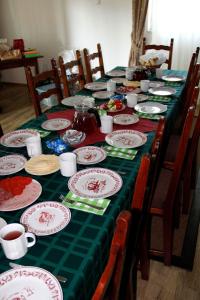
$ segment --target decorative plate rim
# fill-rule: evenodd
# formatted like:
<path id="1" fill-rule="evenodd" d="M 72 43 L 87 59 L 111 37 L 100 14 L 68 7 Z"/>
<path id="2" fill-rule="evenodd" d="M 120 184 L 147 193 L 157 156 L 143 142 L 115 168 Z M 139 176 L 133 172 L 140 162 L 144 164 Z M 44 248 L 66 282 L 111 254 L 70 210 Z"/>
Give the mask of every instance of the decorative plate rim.
<path id="1" fill-rule="evenodd" d="M 0 163 L 1 165 L 1 161 L 5 160 L 7 158 L 15 157 L 19 157 L 24 163 L 21 167 L 16 170 L 12 172 L 11 171 L 9 172 L 4 172 L 0 170 L 0 176 L 2 176 L 14 174 L 22 170 L 25 166 L 26 161 L 27 161 L 26 157 L 20 154 L 11 154 L 4 156 L 0 157 Z"/>
<path id="2" fill-rule="evenodd" d="M 115 124 L 122 125 L 128 125 L 135 124 L 139 122 L 139 117 L 135 114 L 130 114 L 126 113 L 128 114 L 123 114 L 115 115 L 113 119 L 113 121 Z M 116 119 L 121 117 L 123 116 L 128 116 L 133 118 L 134 119 L 133 122 L 129 123 L 122 123 L 116 122 Z"/>
<path id="3" fill-rule="evenodd" d="M 85 146 L 78 148 L 73 151 L 77 156 L 77 163 L 83 165 L 89 165 L 96 164 L 104 160 L 107 156 L 106 151 L 103 149 L 99 147 L 95 146 Z M 78 158 L 78 152 L 80 151 L 84 151 L 82 150 L 86 149 L 88 148 L 92 150 L 94 149 L 100 152 L 101 152 L 102 156 L 102 157 L 95 161 L 89 162 L 85 161 L 84 163 L 83 161 L 81 162 Z"/>
<path id="4" fill-rule="evenodd" d="M 54 119 L 45 120 L 41 125 L 42 128 L 46 130 L 53 131 L 57 131 L 62 130 L 67 128 L 71 125 L 71 121 L 69 119 L 63 118 L 52 118 Z M 64 125 L 60 128 L 59 129 L 57 128 L 58 129 L 54 128 L 55 129 L 51 128 L 51 129 L 45 126 L 47 125 L 45 124 L 52 123 L 55 121 L 60 121 L 66 124 L 67 125 Z"/>
<path id="5" fill-rule="evenodd" d="M 25 145 L 26 144 L 22 143 L 21 144 L 16 146 L 7 144 L 5 139 L 8 138 L 14 134 L 14 135 L 17 134 L 15 135 L 26 133 L 30 133 L 30 137 L 33 136 L 37 136 L 38 134 L 39 133 L 35 130 L 29 129 L 21 129 L 13 131 L 12 131 L 3 135 L 0 139 L 0 144 L 1 144 L 6 147 L 17 148 L 25 147 Z"/>

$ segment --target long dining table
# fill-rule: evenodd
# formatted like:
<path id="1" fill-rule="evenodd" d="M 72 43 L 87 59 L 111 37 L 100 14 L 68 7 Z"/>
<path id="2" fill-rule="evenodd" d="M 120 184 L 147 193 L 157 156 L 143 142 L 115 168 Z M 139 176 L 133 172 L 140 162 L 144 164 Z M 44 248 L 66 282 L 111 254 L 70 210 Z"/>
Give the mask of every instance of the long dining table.
<path id="1" fill-rule="evenodd" d="M 123 184 L 120 190 L 114 195 L 109 197 L 111 201 L 103 215 L 99 215 L 74 209 L 71 209 L 71 219 L 68 225 L 60 231 L 52 235 L 42 236 L 38 236 L 36 243 L 32 248 L 30 248 L 25 256 L 15 261 L 18 264 L 26 266 L 36 266 L 47 270 L 56 276 L 58 274 L 67 277 L 67 283 L 61 283 L 63 294 L 63 299 L 68 300 L 90 299 L 93 293 L 107 261 L 112 237 L 116 219 L 120 211 L 125 209 L 129 209 L 134 189 L 134 185 L 141 159 L 143 154 L 150 153 L 153 140 L 155 135 L 156 127 L 158 120 L 150 120 L 150 129 L 145 130 L 145 125 L 143 130 L 147 136 L 147 142 L 142 146 L 138 148 L 138 152 L 133 160 L 128 160 L 120 158 L 107 156 L 106 159 L 95 165 L 89 167 L 95 167 L 106 168 L 119 173 L 123 180 Z M 65 195 L 69 192 L 68 185 L 68 178 L 61 175 L 60 171 L 44 176 L 29 175 L 23 168 L 17 175 L 26 176 L 30 176 L 38 181 L 42 187 L 42 193 L 35 203 L 41 203 L 45 201 L 56 201 L 61 202 L 60 195 Z M 169 97 L 169 101 L 163 104 L 167 104 L 167 111 L 161 115 L 166 116 L 168 129 L 170 130 L 181 106 L 182 95 L 184 88 L 184 80 L 183 82 L 171 84 L 176 90 L 176 94 Z M 64 105 L 60 104 L 37 118 L 31 120 L 21 126 L 20 129 L 30 128 L 41 129 L 41 124 L 49 118 L 52 118 L 69 112 L 71 108 Z M 0 211 L 0 216 L 8 223 L 19 223 L 21 216 L 27 207 L 21 209 L 10 211 Z M 0 156 L 16 153 L 21 154 L 28 158 L 26 148 L 13 148 L 0 145 Z M 10 269 L 9 260 L 5 258 L 4 252 L 0 248 L 0 273 Z M 59 135 L 59 132 L 49 132 L 51 133 L 42 139 L 43 151 L 44 154 L 53 153 L 46 147 L 46 141 L 50 140 Z M 165 70 L 165 74 L 186 75 L 186 71 L 169 70 Z M 100 141 L 96 141 L 91 138 L 89 143 L 93 145 L 103 146 L 107 143 L 104 140 Z M 83 89 L 77 93 L 81 95 L 91 96 L 93 92 L 87 89 Z M 106 75 L 98 80 L 105 82 L 111 78 Z M 89 166 L 78 165 L 78 171 L 87 168 Z M 117 67 L 116 70 L 125 70 L 125 67 Z M 103 102 L 96 99 L 96 105 Z M 140 119 L 139 123 L 134 125 L 137 127 L 142 119 Z M 2 175 L 2 179 L 9 177 Z M 0 292 L 1 290 L 1 280 L 0 282 Z"/>

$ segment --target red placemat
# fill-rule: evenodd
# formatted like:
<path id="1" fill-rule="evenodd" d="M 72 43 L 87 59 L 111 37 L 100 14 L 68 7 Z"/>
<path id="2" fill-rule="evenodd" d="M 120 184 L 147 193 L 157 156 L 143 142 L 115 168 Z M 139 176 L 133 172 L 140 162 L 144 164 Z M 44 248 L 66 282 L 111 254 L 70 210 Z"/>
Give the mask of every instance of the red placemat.
<path id="1" fill-rule="evenodd" d="M 145 119 L 141 119 L 138 123 L 130 125 L 122 125 L 114 124 L 113 129 L 114 130 L 123 130 L 121 129 L 137 130 L 141 132 L 146 132 L 155 131 L 157 127 L 157 122 L 154 122 L 150 120 Z M 94 129 L 94 132 L 87 134 L 86 139 L 80 144 L 76 147 L 80 147 L 95 143 L 104 141 L 105 139 L 106 134 L 101 133 L 99 128 L 95 128 L 97 129 Z M 48 119 L 61 118 L 65 118 L 70 120 L 72 122 L 75 110 L 73 109 L 63 111 L 50 113 L 46 114 Z M 113 116 L 122 113 L 128 113 L 132 114 L 133 110 L 130 108 L 126 108 L 126 109 L 120 112 L 114 113 L 110 113 L 108 114 Z"/>

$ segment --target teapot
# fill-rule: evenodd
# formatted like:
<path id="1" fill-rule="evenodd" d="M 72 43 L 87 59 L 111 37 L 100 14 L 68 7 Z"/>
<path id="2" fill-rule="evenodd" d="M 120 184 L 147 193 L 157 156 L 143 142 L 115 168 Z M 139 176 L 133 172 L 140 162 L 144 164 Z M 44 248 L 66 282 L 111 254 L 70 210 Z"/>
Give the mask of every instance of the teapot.
<path id="1" fill-rule="evenodd" d="M 94 107 L 92 108 L 84 104 L 79 104 L 74 106 L 75 109 L 74 118 L 72 122 L 72 128 L 82 132 L 89 133 L 94 132 L 97 128 L 101 126 L 101 123 L 100 118 L 98 112 Z"/>

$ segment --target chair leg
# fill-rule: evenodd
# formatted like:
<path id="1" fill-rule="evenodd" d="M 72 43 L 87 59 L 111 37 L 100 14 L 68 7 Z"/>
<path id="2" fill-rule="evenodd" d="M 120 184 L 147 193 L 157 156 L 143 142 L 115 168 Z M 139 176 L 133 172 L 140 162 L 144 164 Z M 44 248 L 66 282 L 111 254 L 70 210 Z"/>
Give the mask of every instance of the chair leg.
<path id="1" fill-rule="evenodd" d="M 195 154 L 195 159 L 193 161 L 191 173 L 190 184 L 191 182 L 191 189 L 195 189 L 196 188 L 197 174 L 197 165 L 196 156 Z"/>
<path id="2" fill-rule="evenodd" d="M 185 173 L 184 175 L 183 186 L 183 196 L 182 213 L 184 214 L 188 214 L 190 201 L 191 184 L 191 175 L 192 177 L 191 173 L 192 173 L 190 168 L 188 168 Z"/>
<path id="3" fill-rule="evenodd" d="M 143 236 L 141 243 L 140 252 L 140 260 L 141 276 L 143 280 L 147 280 L 149 279 L 150 261 L 148 253 L 148 245 L 149 245 L 148 241 L 148 237 L 147 228 L 145 228 Z"/>
<path id="4" fill-rule="evenodd" d="M 164 260 L 164 264 L 170 266 L 171 264 L 172 256 L 173 238 L 173 222 L 172 217 L 168 217 L 167 219 L 164 215 L 163 222 L 163 240 Z"/>
<path id="5" fill-rule="evenodd" d="M 183 186 L 182 188 L 182 182 L 180 182 L 178 186 L 177 192 L 176 193 L 176 197 L 174 211 L 174 227 L 178 229 L 180 225 L 180 221 L 181 209 L 181 199 L 183 198 L 182 195 Z"/>

